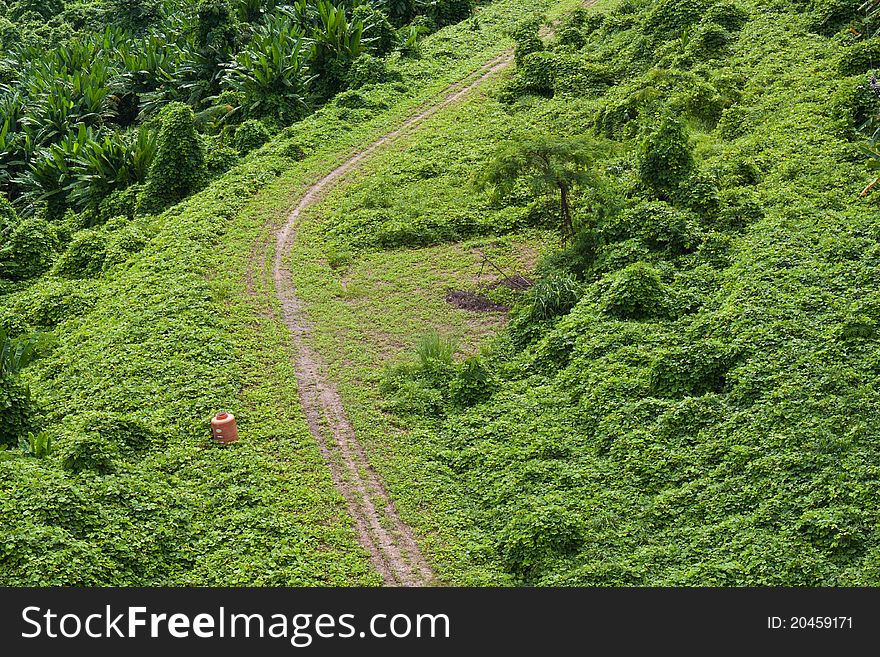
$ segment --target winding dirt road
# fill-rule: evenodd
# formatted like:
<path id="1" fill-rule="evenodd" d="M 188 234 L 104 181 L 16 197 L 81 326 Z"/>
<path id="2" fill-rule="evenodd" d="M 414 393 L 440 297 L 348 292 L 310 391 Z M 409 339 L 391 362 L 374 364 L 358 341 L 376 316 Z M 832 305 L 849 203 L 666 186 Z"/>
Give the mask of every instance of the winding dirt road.
<path id="1" fill-rule="evenodd" d="M 318 444 L 336 487 L 345 499 L 348 512 L 354 520 L 360 541 L 369 553 L 371 561 L 387 586 L 428 586 L 436 583 L 431 567 L 419 548 L 411 529 L 401 518 L 392 500 L 372 466 L 347 417 L 338 390 L 328 376 L 325 362 L 309 343 L 311 328 L 303 302 L 297 295 L 290 272 L 285 266 L 285 258 L 295 240 L 305 210 L 322 199 L 326 192 L 383 147 L 391 144 L 420 125 L 431 116 L 460 100 L 512 63 L 512 54 L 506 51 L 463 80 L 449 87 L 441 101 L 404 121 L 399 127 L 358 152 L 317 182 L 310 186 L 277 232 L 273 272 L 276 293 L 281 305 L 284 321 L 290 332 L 293 349 L 292 358 L 298 384 L 300 400 L 311 432 Z"/>

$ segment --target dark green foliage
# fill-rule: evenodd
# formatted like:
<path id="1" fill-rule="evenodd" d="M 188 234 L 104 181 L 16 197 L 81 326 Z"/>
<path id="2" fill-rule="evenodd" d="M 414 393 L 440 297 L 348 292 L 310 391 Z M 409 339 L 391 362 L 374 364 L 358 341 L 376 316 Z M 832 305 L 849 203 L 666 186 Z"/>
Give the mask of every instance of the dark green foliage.
<path id="1" fill-rule="evenodd" d="M 160 114 L 161 127 L 158 138 L 157 152 L 149 171 L 139 204 L 139 211 L 147 213 L 157 213 L 181 200 L 201 186 L 204 176 L 204 153 L 193 123 L 194 117 L 192 109 L 181 103 L 170 103 Z"/>
<path id="2" fill-rule="evenodd" d="M 233 146 L 240 154 L 244 155 L 260 147 L 271 138 L 271 134 L 263 122 L 252 119 L 244 122 L 237 127 L 232 142 Z"/>
<path id="3" fill-rule="evenodd" d="M 156 431 L 150 424 L 150 420 L 146 413 L 129 415 L 109 412 L 90 412 L 79 418 L 75 426 L 77 431 L 83 434 L 95 434 L 115 446 L 114 450 L 129 455 L 144 450 L 153 446 L 160 440 Z"/>
<path id="4" fill-rule="evenodd" d="M 107 240 L 103 231 L 95 229 L 86 229 L 76 233 L 66 250 L 58 259 L 54 268 L 54 273 L 64 278 L 75 279 L 91 278 L 101 274 L 107 254 Z"/>
<path id="5" fill-rule="evenodd" d="M 699 21 L 712 4 L 707 0 L 659 0 L 658 2 L 654 2 L 645 16 L 645 28 L 647 32 L 667 36 L 677 34 Z"/>
<path id="6" fill-rule="evenodd" d="M 690 212 L 679 210 L 662 201 L 642 202 L 620 214 L 606 230 L 609 238 L 614 241 L 621 241 L 633 238 L 637 238 L 650 250 L 663 252 L 667 257 L 676 257 L 692 251 L 699 245 L 700 235 L 698 219 Z"/>
<path id="7" fill-rule="evenodd" d="M 744 6 L 736 2 L 726 0 L 715 4 L 704 14 L 703 22 L 717 24 L 731 32 L 738 32 L 748 22 L 750 15 L 749 10 Z"/>
<path id="8" fill-rule="evenodd" d="M 378 58 L 364 52 L 353 61 L 346 75 L 346 84 L 349 89 L 357 89 L 372 84 L 377 84 L 389 81 L 392 76 L 384 59 Z"/>
<path id="9" fill-rule="evenodd" d="M 450 398 L 453 404 L 461 408 L 473 406 L 486 400 L 490 397 L 495 388 L 491 375 L 478 357 L 472 357 L 463 361 L 458 368 L 456 375 L 449 383 Z"/>
<path id="10" fill-rule="evenodd" d="M 734 360 L 734 356 L 729 347 L 715 341 L 696 341 L 681 347 L 671 347 L 657 353 L 650 369 L 650 387 L 652 396 L 679 398 L 690 396 L 701 396 L 708 393 L 720 393 L 724 391 L 726 376 Z"/>
<path id="11" fill-rule="evenodd" d="M 33 404 L 28 387 L 17 377 L 6 373 L 0 373 L 0 445 L 17 445 L 19 440 L 33 428 L 31 417 L 33 413 Z"/>
<path id="12" fill-rule="evenodd" d="M 642 262 L 637 262 L 628 266 L 611 276 L 603 296 L 601 304 L 604 311 L 617 318 L 629 320 L 642 320 L 660 317 L 666 314 L 670 302 L 668 290 L 662 281 L 658 272 L 649 264 Z"/>
<path id="13" fill-rule="evenodd" d="M 397 38 L 395 29 L 384 13 L 365 4 L 354 8 L 352 12 L 352 21 L 360 21 L 363 25 L 364 37 L 367 41 L 367 46 L 372 53 L 381 58 L 391 52 L 396 42 Z"/>
<path id="14" fill-rule="evenodd" d="M 860 3 L 853 0 L 811 0 L 810 5 L 811 10 L 810 23 L 811 27 L 823 34 L 830 35 L 851 23 L 858 12 Z"/>
<path id="15" fill-rule="evenodd" d="M 515 51 L 515 59 L 517 66 L 521 66 L 527 57 L 532 54 L 544 50 L 545 46 L 539 35 L 540 26 L 542 21 L 539 19 L 530 19 L 518 25 L 511 33 L 516 42 Z"/>
<path id="16" fill-rule="evenodd" d="M 842 75 L 866 75 L 880 60 L 880 37 L 875 36 L 852 42 L 840 50 L 837 60 L 837 67 Z"/>
<path id="17" fill-rule="evenodd" d="M 46 220 L 36 217 L 31 217 L 13 223 L 4 230 L 0 227 L 0 276 L 14 280 L 26 280 L 39 276 L 51 266 L 58 248 L 58 240 L 55 230 Z"/>
<path id="18" fill-rule="evenodd" d="M 528 583 L 538 577 L 562 557 L 574 554 L 583 543 L 584 521 L 579 514 L 568 509 L 555 499 L 538 499 L 517 509 L 499 534 L 498 545 L 504 567 Z"/>
<path id="19" fill-rule="evenodd" d="M 519 75 L 519 82 L 523 90 L 527 93 L 549 96 L 553 95 L 556 56 L 552 53 L 544 51 L 537 51 L 524 56 L 521 61 Z"/>
<path id="20" fill-rule="evenodd" d="M 64 442 L 60 451 L 62 468 L 72 474 L 91 473 L 102 475 L 110 474 L 114 469 L 114 462 L 119 453 L 115 445 L 97 433 L 86 433 L 71 436 Z"/>
<path id="21" fill-rule="evenodd" d="M 868 78 L 862 74 L 844 79 L 832 98 L 832 116 L 838 123 L 840 135 L 849 138 L 853 138 L 862 134 L 859 129 L 866 124 L 877 109 L 877 98 L 871 90 Z"/>
<path id="22" fill-rule="evenodd" d="M 10 337 L 4 328 L 0 328 L 0 445 L 17 445 L 21 439 L 25 439 L 32 426 L 31 417 L 34 409 L 29 387 L 21 381 L 20 374 L 23 369 L 32 363 L 37 356 L 42 345 L 42 337 L 38 335 L 34 336 Z"/>
<path id="23" fill-rule="evenodd" d="M 577 304 L 583 293 L 582 287 L 575 278 L 569 275 L 555 275 L 540 281 L 530 293 L 530 301 L 528 313 L 529 320 L 540 321 L 559 317 L 567 313 Z"/>
<path id="24" fill-rule="evenodd" d="M 726 28 L 713 22 L 703 21 L 694 32 L 689 41 L 686 52 L 688 56 L 697 61 L 706 61 L 721 58 L 725 54 L 725 50 L 732 40 L 732 36 Z"/>
<path id="25" fill-rule="evenodd" d="M 692 174 L 695 165 L 687 133 L 682 123 L 667 113 L 657 119 L 655 126 L 651 128 L 638 146 L 637 155 L 638 174 L 641 181 L 661 197 L 667 196 L 675 190 Z"/>
<path id="26" fill-rule="evenodd" d="M 50 278 L 37 287 L 31 288 L 19 298 L 15 306 L 16 312 L 33 326 L 52 328 L 67 320 L 78 318 L 89 311 L 97 303 L 99 293 L 94 282 L 82 280 L 67 280 L 55 278 Z"/>

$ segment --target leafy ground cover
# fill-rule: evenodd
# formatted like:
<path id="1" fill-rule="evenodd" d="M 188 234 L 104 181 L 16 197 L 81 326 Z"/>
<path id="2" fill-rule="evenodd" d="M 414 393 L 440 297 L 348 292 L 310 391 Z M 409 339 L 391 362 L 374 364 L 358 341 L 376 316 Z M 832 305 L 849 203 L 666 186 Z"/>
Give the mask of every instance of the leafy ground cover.
<path id="1" fill-rule="evenodd" d="M 491 95 L 444 116 L 326 203 L 291 264 L 319 328 L 318 345 L 334 363 L 350 416 L 406 519 L 416 527 L 442 578 L 457 584 L 618 585 L 874 585 L 878 584 L 878 399 L 877 200 L 858 196 L 868 180 L 857 129 L 877 104 L 866 83 L 871 45 L 847 30 L 855 14 L 831 3 L 628 1 L 578 14 L 543 45 L 534 26 L 519 35 L 517 71 Z M 452 358 L 442 339 L 428 339 L 385 374 L 369 370 L 346 345 L 381 341 L 383 321 L 463 335 L 464 319 L 430 312 L 440 290 L 431 286 L 402 305 L 380 303 L 387 287 L 348 290 L 364 268 L 407 262 L 411 275 L 428 280 L 419 254 L 465 260 L 459 240 L 508 238 L 514 231 L 555 227 L 557 200 L 521 192 L 496 200 L 474 192 L 473 177 L 498 149 L 528 131 L 590 142 L 598 154 L 595 182 L 574 194 L 576 239 L 567 247 L 552 246 L 548 232 L 535 288 L 520 299 L 507 330 L 483 345 L 477 358 Z M 369 308 L 361 321 L 348 320 L 357 305 Z M 379 365 L 386 356 L 377 348 L 365 357 Z"/>
<path id="2" fill-rule="evenodd" d="M 344 96 L 284 132 L 206 189 L 160 215 L 118 220 L 78 235 L 75 248 L 56 260 L 51 247 L 45 272 L 38 278 L 3 288 L 2 321 L 14 336 L 40 329 L 53 337 L 54 348 L 22 373 L 36 405 L 32 428 L 53 435 L 54 452 L 40 459 L 12 446 L 0 455 L 2 538 L 0 577 L 4 584 L 104 585 L 211 584 L 240 585 L 377 584 L 380 580 L 370 569 L 299 410 L 285 339 L 270 291 L 246 275 L 254 244 L 267 236 L 267 224 L 305 187 L 354 149 L 385 132 L 508 45 L 503 29 L 534 10 L 534 4 L 507 0 L 484 9 L 479 30 L 467 24 L 447 28 L 424 40 L 424 58 L 400 63 L 399 79 Z M 209 443 L 207 419 L 224 407 L 237 413 L 243 440 L 223 449 Z"/>

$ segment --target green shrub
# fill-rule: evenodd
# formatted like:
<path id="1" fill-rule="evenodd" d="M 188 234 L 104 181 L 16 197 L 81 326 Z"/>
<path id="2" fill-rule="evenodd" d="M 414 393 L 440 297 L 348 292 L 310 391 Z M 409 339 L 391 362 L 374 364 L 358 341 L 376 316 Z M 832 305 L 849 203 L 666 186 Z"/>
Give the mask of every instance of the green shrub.
<path id="1" fill-rule="evenodd" d="M 453 403 L 459 407 L 469 407 L 484 401 L 490 397 L 494 389 L 493 382 L 489 373 L 484 366 L 480 358 L 476 357 L 470 357 L 461 363 L 457 370 L 456 376 L 450 381 L 450 396 Z"/>
<path id="2" fill-rule="evenodd" d="M 536 321 L 551 319 L 567 314 L 578 302 L 583 294 L 583 288 L 573 275 L 567 274 L 556 274 L 539 282 L 530 293 L 530 303 L 528 315 L 531 320 Z"/>
<path id="3" fill-rule="evenodd" d="M 501 531 L 498 538 L 498 545 L 502 561 L 506 570 L 528 581 L 538 577 L 559 558 L 574 554 L 583 543 L 584 523 L 579 514 L 552 500 L 541 499 L 523 507 L 517 508 L 510 519 Z"/>
<path id="4" fill-rule="evenodd" d="M 730 32 L 735 32 L 741 30 L 749 20 L 750 16 L 748 9 L 735 2 L 729 0 L 725 0 L 714 5 L 705 13 L 703 20 L 706 22 L 718 24 Z"/>
<path id="5" fill-rule="evenodd" d="M 114 231 L 106 233 L 106 253 L 103 264 L 103 271 L 107 271 L 117 265 L 125 262 L 145 247 L 149 240 L 142 227 L 136 224 L 131 224 Z"/>
<path id="6" fill-rule="evenodd" d="M 716 129 L 721 137 L 729 140 L 738 138 L 744 135 L 751 130 L 750 119 L 750 115 L 746 107 L 739 105 L 734 105 L 723 110 L 717 124 Z"/>
<path id="7" fill-rule="evenodd" d="M 711 179 L 707 173 L 700 171 L 696 171 L 679 184 L 679 187 L 672 196 L 677 203 L 695 212 L 705 219 L 712 219 L 716 217 L 721 209 L 721 204 L 718 185 Z"/>
<path id="8" fill-rule="evenodd" d="M 56 232 L 50 223 L 38 216 L 20 220 L 11 230 L 7 239 L 0 243 L 0 276 L 14 280 L 27 280 L 37 277 L 49 269 L 58 249 L 58 241 Z"/>
<path id="9" fill-rule="evenodd" d="M 262 121 L 255 119 L 248 119 L 236 128 L 232 143 L 234 147 L 240 154 L 244 155 L 260 147 L 271 139 L 271 133 Z"/>
<path id="10" fill-rule="evenodd" d="M 838 58 L 837 67 L 840 73 L 847 76 L 856 75 L 864 75 L 873 68 L 874 63 L 880 61 L 880 37 L 874 37 L 857 41 L 841 49 Z"/>
<path id="11" fill-rule="evenodd" d="M 53 272 L 62 277 L 70 279 L 76 279 L 91 278 L 99 275 L 102 271 L 107 252 L 106 236 L 102 230 L 94 229 L 86 229 L 75 234 L 67 249 L 57 260 Z"/>
<path id="12" fill-rule="evenodd" d="M 698 246 L 700 237 L 697 218 L 690 212 L 679 210 L 662 201 L 643 202 L 621 214 L 610 228 L 611 236 L 616 242 L 631 238 L 639 238 L 649 249 L 665 253 L 672 258 L 692 251 Z"/>
<path id="13" fill-rule="evenodd" d="M 838 133 L 845 138 L 853 139 L 862 135 L 860 129 L 878 111 L 878 99 L 870 87 L 867 77 L 863 75 L 857 75 L 842 80 L 839 88 L 831 98 L 831 115 L 838 123 Z"/>
<path id="14" fill-rule="evenodd" d="M 118 449 L 127 453 L 140 451 L 158 443 L 159 436 L 156 430 L 147 419 L 121 413 L 92 411 L 82 416 L 78 421 L 76 425 L 78 431 L 83 434 L 97 434 L 109 444 L 114 445 L 114 451 Z"/>
<path id="15" fill-rule="evenodd" d="M 557 56 L 553 53 L 545 51 L 537 51 L 523 57 L 519 73 L 519 86 L 526 93 L 547 96 L 553 96 L 553 84 L 555 72 L 555 65 Z"/>
<path id="16" fill-rule="evenodd" d="M 114 471 L 114 461 L 119 453 L 115 445 L 100 435 L 92 433 L 86 433 L 69 436 L 60 451 L 62 468 L 67 471 L 73 473 L 90 472 L 100 474 L 108 474 Z"/>
<path id="17" fill-rule="evenodd" d="M 716 341 L 700 341 L 682 346 L 664 349 L 655 358 L 651 366 L 650 379 L 650 393 L 656 396 L 677 398 L 722 392 L 726 383 L 726 375 L 732 364 L 734 357 L 732 350 L 726 346 Z"/>
<path id="18" fill-rule="evenodd" d="M 539 18 L 533 18 L 523 21 L 510 32 L 516 43 L 514 53 L 517 66 L 521 66 L 527 56 L 534 53 L 544 50 L 545 46 L 539 35 L 542 20 Z"/>
<path id="19" fill-rule="evenodd" d="M 92 309 L 98 300 L 97 282 L 78 280 L 68 280 L 49 278 L 37 286 L 33 286 L 21 297 L 16 305 L 16 310 L 32 325 L 49 328 L 54 327 L 64 321 L 78 317 Z"/>
<path id="20" fill-rule="evenodd" d="M 565 25 L 558 30 L 556 37 L 556 42 L 561 48 L 573 50 L 579 50 L 585 46 L 586 39 L 580 28 L 572 25 Z"/>
<path id="21" fill-rule="evenodd" d="M 690 143 L 685 128 L 681 122 L 666 113 L 660 117 L 655 125 L 640 142 L 637 149 L 637 168 L 639 177 L 642 182 L 661 196 L 667 196 L 676 190 L 694 171 L 695 166 Z"/>
<path id="22" fill-rule="evenodd" d="M 347 73 L 345 78 L 347 86 L 351 89 L 358 89 L 368 85 L 385 83 L 392 79 L 392 75 L 385 60 L 371 55 L 367 53 L 363 53 L 353 61 Z"/>
<path id="23" fill-rule="evenodd" d="M 699 22 L 711 4 L 708 0 L 659 0 L 652 5 L 645 16 L 645 28 L 646 32 L 665 36 L 679 33 L 695 23 Z"/>
<path id="24" fill-rule="evenodd" d="M 157 153 L 148 173 L 147 180 L 139 200 L 138 211 L 146 214 L 157 213 L 178 202 L 198 189 L 204 180 L 204 155 L 200 141 L 194 125 L 194 115 L 192 109 L 183 103 L 172 102 L 163 109 L 160 115 L 161 128 L 159 132 Z"/>
<path id="25" fill-rule="evenodd" d="M 703 21 L 690 37 L 686 51 L 687 56 L 698 61 L 708 61 L 723 57 L 728 46 L 732 40 L 730 32 L 725 28 L 715 23 Z"/>
<path id="26" fill-rule="evenodd" d="M 0 372 L 0 445 L 14 446 L 33 429 L 31 418 L 34 410 L 33 404 L 28 386 L 23 383 L 18 376 L 8 373 Z"/>
<path id="27" fill-rule="evenodd" d="M 852 0 L 811 0 L 810 27 L 823 34 L 830 35 L 851 23 L 856 14 L 859 3 Z"/>
<path id="28" fill-rule="evenodd" d="M 131 185 L 121 190 L 115 190 L 102 200 L 98 209 L 98 214 L 100 222 L 105 222 L 114 217 L 124 216 L 130 220 L 134 218 L 136 212 L 138 197 L 143 189 L 141 185 Z"/>
<path id="29" fill-rule="evenodd" d="M 236 165 L 240 159 L 240 155 L 239 151 L 225 143 L 221 135 L 198 135 L 202 144 L 204 155 L 204 171 L 206 179 L 215 179 Z"/>
<path id="30" fill-rule="evenodd" d="M 608 286 L 601 299 L 601 306 L 603 311 L 620 319 L 637 320 L 649 319 L 663 316 L 668 310 L 668 292 L 657 271 L 650 264 L 643 262 L 636 262 L 613 275 Z"/>

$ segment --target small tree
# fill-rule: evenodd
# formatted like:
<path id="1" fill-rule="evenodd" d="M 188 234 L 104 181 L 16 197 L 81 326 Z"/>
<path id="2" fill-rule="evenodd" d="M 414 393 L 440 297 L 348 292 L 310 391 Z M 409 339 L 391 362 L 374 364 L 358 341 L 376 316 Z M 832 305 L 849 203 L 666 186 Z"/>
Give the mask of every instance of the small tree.
<path id="1" fill-rule="evenodd" d="M 146 184 L 139 202 L 139 212 L 157 213 L 178 202 L 196 190 L 204 180 L 204 154 L 194 124 L 194 116 L 191 108 L 183 103 L 172 102 L 162 110 L 161 123 L 156 154 L 149 169 Z"/>
<path id="2" fill-rule="evenodd" d="M 558 191 L 560 198 L 560 229 L 563 243 L 568 243 L 574 235 L 570 198 L 571 191 L 575 186 L 594 185 L 596 180 L 590 166 L 594 159 L 594 147 L 586 141 L 545 136 L 536 136 L 517 141 L 501 148 L 487 166 L 477 181 L 482 188 L 491 188 L 497 193 L 504 195 L 510 194 L 518 181 L 523 181 L 535 194 L 542 195 Z"/>

